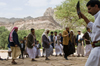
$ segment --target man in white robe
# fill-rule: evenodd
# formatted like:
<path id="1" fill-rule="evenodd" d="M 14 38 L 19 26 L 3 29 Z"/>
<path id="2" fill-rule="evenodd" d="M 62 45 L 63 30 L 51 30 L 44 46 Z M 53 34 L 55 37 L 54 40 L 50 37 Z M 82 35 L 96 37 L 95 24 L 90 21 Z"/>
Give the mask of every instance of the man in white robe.
<path id="1" fill-rule="evenodd" d="M 49 35 L 49 40 L 51 43 L 51 45 L 53 48 L 54 49 L 54 36 L 52 31 L 50 37 Z M 52 57 L 54 52 L 54 51 L 52 53 Z"/>
<path id="2" fill-rule="evenodd" d="M 77 44 L 77 52 L 78 56 L 76 57 L 80 57 L 80 55 L 81 53 L 83 58 L 84 56 L 84 52 L 83 39 L 82 40 L 83 34 L 82 36 L 81 31 L 78 31 L 77 40 L 78 41 Z"/>
<path id="3" fill-rule="evenodd" d="M 40 58 L 38 57 L 41 56 L 41 51 L 40 53 L 41 44 L 40 46 L 39 41 L 37 41 L 36 45 L 37 53 L 36 54 L 36 58 Z"/>
<path id="4" fill-rule="evenodd" d="M 80 13 L 81 18 L 83 18 L 85 22 L 86 22 L 88 27 L 92 30 L 91 37 L 92 43 L 93 41 L 92 45 L 94 48 L 92 50 L 86 63 L 85 66 L 100 66 L 100 1 L 94 0 L 95 1 L 92 0 L 88 2 L 86 6 L 87 6 L 88 10 L 88 14 L 89 12 L 90 14 L 95 16 L 95 20 L 94 23 L 89 21 L 86 16 L 83 15 L 85 14 Z"/>
<path id="5" fill-rule="evenodd" d="M 59 49 L 57 43 L 57 32 L 54 32 L 54 38 L 53 38 L 54 40 L 54 44 L 56 56 L 59 54 Z"/>
<path id="6" fill-rule="evenodd" d="M 86 50 L 85 56 L 89 56 L 90 53 L 92 49 L 91 40 L 90 34 L 91 32 L 89 28 L 87 26 L 86 30 L 87 28 L 87 31 L 84 35 L 83 37 L 86 43 L 85 52 Z"/>
<path id="7" fill-rule="evenodd" d="M 61 35 L 63 34 L 59 33 L 59 35 L 57 37 L 57 43 L 59 50 L 59 55 L 62 56 L 63 52 L 63 45 L 61 43 Z"/>
<path id="8" fill-rule="evenodd" d="M 32 60 L 33 61 L 37 61 L 35 60 L 36 54 L 36 52 L 37 50 L 35 46 L 35 39 L 36 39 L 35 35 L 35 31 L 32 27 L 31 32 L 28 36 L 27 39 L 27 52 L 29 56 Z"/>
<path id="9" fill-rule="evenodd" d="M 54 39 L 54 44 L 56 56 L 60 54 L 60 45 L 58 45 L 57 40 L 57 36 L 58 38 L 57 33 L 58 32 L 55 32 Z"/>

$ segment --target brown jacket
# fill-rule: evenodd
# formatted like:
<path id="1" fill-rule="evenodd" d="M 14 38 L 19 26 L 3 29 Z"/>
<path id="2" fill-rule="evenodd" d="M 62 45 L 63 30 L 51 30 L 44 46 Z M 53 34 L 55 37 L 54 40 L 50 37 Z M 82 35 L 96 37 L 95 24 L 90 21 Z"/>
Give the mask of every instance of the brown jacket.
<path id="1" fill-rule="evenodd" d="M 70 39 L 71 43 L 75 45 L 76 43 L 76 39 L 75 35 L 71 35 L 70 33 Z"/>
<path id="2" fill-rule="evenodd" d="M 34 43 L 35 45 L 35 38 L 36 40 L 35 35 L 29 34 L 27 38 L 27 47 L 29 48 L 33 48 L 32 44 Z"/>
<path id="3" fill-rule="evenodd" d="M 63 45 L 68 45 L 69 43 L 69 37 L 68 33 L 65 29 L 65 31 L 63 31 L 63 36 L 62 34 L 63 38 Z M 68 36 L 66 36 L 67 34 Z"/>

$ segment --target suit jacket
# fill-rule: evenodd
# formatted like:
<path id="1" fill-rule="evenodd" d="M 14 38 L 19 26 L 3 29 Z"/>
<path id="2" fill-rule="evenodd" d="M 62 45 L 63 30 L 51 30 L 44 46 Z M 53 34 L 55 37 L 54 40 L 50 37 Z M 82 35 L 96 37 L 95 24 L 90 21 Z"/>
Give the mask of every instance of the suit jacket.
<path id="1" fill-rule="evenodd" d="M 68 45 L 69 43 L 69 36 L 65 36 L 68 35 L 68 31 L 64 30 L 66 31 L 63 31 L 63 36 L 62 34 L 63 38 L 63 45 Z"/>
<path id="2" fill-rule="evenodd" d="M 83 37 L 85 39 L 90 40 L 90 38 L 88 32 L 86 32 Z M 86 41 L 85 40 L 86 44 L 90 44 L 90 41 Z"/>
<path id="3" fill-rule="evenodd" d="M 55 37 L 50 35 L 49 38 L 50 42 L 54 42 L 54 39 L 53 38 Z"/>
<path id="4" fill-rule="evenodd" d="M 27 47 L 29 48 L 33 48 L 32 44 L 34 43 L 35 45 L 35 37 L 31 34 L 29 34 L 27 38 Z"/>
<path id="5" fill-rule="evenodd" d="M 49 41 L 53 43 L 51 44 L 54 45 L 54 36 L 49 35 L 51 36 L 49 36 Z"/>
<path id="6" fill-rule="evenodd" d="M 20 48 L 23 52 L 25 49 L 25 44 L 23 42 L 23 46 L 22 48 L 22 44 Z"/>
<path id="7" fill-rule="evenodd" d="M 43 47 L 45 48 L 49 48 L 50 47 L 49 43 L 50 43 L 49 39 L 44 35 L 43 34 L 42 39 Z"/>
<path id="8" fill-rule="evenodd" d="M 23 49 L 21 45 L 21 49 L 25 50 L 25 43 L 23 39 Z"/>

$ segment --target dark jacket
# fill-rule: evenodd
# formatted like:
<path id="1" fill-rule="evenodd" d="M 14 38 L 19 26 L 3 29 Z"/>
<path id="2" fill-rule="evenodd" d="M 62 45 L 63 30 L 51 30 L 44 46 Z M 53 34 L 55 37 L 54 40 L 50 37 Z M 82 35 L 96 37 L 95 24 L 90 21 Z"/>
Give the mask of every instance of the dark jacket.
<path id="1" fill-rule="evenodd" d="M 41 48 L 41 44 L 39 44 L 39 50 Z"/>
<path id="2" fill-rule="evenodd" d="M 63 37 L 61 35 L 61 43 L 63 46 Z"/>
<path id="3" fill-rule="evenodd" d="M 29 48 L 33 48 L 32 44 L 35 43 L 35 39 L 32 34 L 29 34 L 27 38 L 27 47 Z"/>
<path id="4" fill-rule="evenodd" d="M 86 32 L 83 37 L 85 39 L 90 40 L 90 38 L 88 32 Z M 86 41 L 85 40 L 86 44 L 90 44 L 90 41 Z"/>
<path id="5" fill-rule="evenodd" d="M 25 49 L 25 46 L 24 39 L 22 45 L 23 43 L 23 48 L 21 45 L 21 49 Z"/>
<path id="6" fill-rule="evenodd" d="M 25 48 L 26 40 L 23 40 L 24 50 Z"/>
<path id="7" fill-rule="evenodd" d="M 18 39 L 18 35 L 15 30 L 12 34 L 13 34 L 13 42 L 10 42 L 9 37 L 8 36 L 8 41 L 10 45 L 11 46 L 15 47 L 15 45 L 19 46 L 20 48 L 20 44 Z M 9 36 L 10 36 L 10 35 L 9 34 Z"/>
<path id="8" fill-rule="evenodd" d="M 55 36 L 50 35 L 50 38 L 51 42 L 54 42 L 53 37 Z"/>
<path id="9" fill-rule="evenodd" d="M 78 36 L 79 36 L 78 34 L 76 40 L 77 46 L 79 42 L 78 41 Z M 81 38 L 80 41 L 83 41 L 83 38 Z"/>
<path id="10" fill-rule="evenodd" d="M 40 49 L 41 48 L 41 44 L 39 44 L 39 47 L 36 48 Z M 36 45 L 37 45 L 37 44 L 36 43 Z"/>
<path id="11" fill-rule="evenodd" d="M 50 47 L 49 43 L 50 43 L 49 39 L 44 35 L 42 37 L 43 47 L 45 48 L 49 48 Z"/>
<path id="12" fill-rule="evenodd" d="M 9 43 L 7 47 L 10 48 L 10 44 Z"/>

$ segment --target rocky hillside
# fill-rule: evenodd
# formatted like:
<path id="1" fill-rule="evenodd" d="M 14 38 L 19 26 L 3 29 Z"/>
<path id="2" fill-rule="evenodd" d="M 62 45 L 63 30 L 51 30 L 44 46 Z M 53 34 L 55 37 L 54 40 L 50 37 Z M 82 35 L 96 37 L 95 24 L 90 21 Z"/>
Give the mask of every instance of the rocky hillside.
<path id="1" fill-rule="evenodd" d="M 9 18 L 11 19 L 4 18 L 0 18 L 0 26 L 4 26 L 9 30 L 10 30 L 15 26 L 19 27 L 20 30 L 24 30 L 25 28 L 25 30 L 33 28 L 38 29 L 43 29 L 48 28 L 52 30 L 58 29 L 62 29 L 62 26 L 61 26 L 55 21 L 53 17 L 54 11 L 52 8 L 48 8 L 45 12 L 43 16 L 35 18 L 32 18 L 31 16 L 24 18 Z"/>

